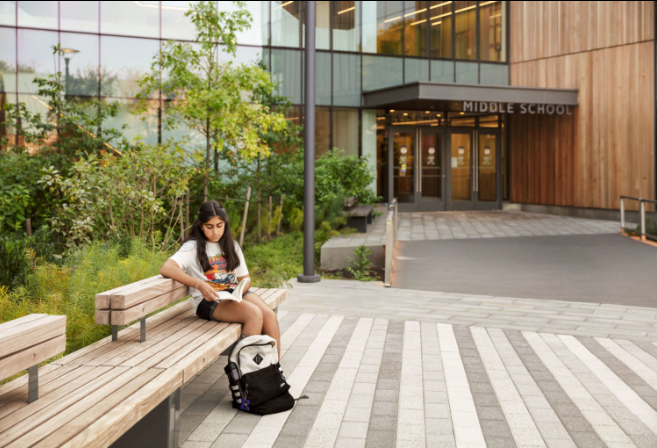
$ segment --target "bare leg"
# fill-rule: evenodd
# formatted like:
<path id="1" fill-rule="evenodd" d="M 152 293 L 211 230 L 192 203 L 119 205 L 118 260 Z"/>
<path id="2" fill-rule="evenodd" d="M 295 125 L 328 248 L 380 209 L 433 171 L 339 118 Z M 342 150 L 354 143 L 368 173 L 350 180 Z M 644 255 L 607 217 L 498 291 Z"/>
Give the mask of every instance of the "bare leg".
<path id="1" fill-rule="evenodd" d="M 243 296 L 243 300 L 255 305 L 259 308 L 262 313 L 263 319 L 263 333 L 275 339 L 277 343 L 278 355 L 280 361 L 280 351 L 281 347 L 280 334 L 277 314 L 256 294 L 252 293 Z"/>
<path id="2" fill-rule="evenodd" d="M 216 307 L 213 315 L 214 319 L 223 322 L 231 322 L 243 324 L 243 333 L 248 336 L 262 334 L 263 328 L 263 314 L 259 307 L 247 301 L 237 302 L 230 300 L 222 300 Z"/>

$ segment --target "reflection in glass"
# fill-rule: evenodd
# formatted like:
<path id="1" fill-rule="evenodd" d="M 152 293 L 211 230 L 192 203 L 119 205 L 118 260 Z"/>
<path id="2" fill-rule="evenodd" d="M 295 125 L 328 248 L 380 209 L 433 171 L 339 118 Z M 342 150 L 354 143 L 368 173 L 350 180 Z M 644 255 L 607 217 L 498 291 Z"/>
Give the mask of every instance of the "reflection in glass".
<path id="1" fill-rule="evenodd" d="M 300 1 L 272 1 L 271 6 L 272 10 L 271 14 L 272 46 L 299 47 L 300 41 Z"/>
<path id="2" fill-rule="evenodd" d="M 61 32 L 60 36 L 61 48 L 64 54 L 60 56 L 60 63 L 65 89 L 66 95 L 98 96 L 99 82 L 98 66 L 99 58 L 99 39 L 97 35 L 74 34 Z M 105 82 L 112 82 L 112 77 L 108 76 L 103 78 Z"/>
<path id="3" fill-rule="evenodd" d="M 0 90 L 0 123 L 5 123 L 7 118 L 6 115 L 7 114 L 6 109 L 7 105 L 16 103 L 16 93 L 7 93 Z M 16 144 L 16 127 L 10 124 L 8 125 L 0 125 L 0 141 L 3 137 L 8 139 L 8 144 Z M 0 150 L 6 149 L 1 145 L 0 146 Z"/>
<path id="4" fill-rule="evenodd" d="M 269 45 L 269 38 L 270 2 L 266 1 L 251 1 L 245 2 L 246 10 L 250 12 L 252 19 L 250 27 L 236 34 L 238 44 L 257 45 Z M 237 9 L 232 1 L 219 1 L 219 11 L 233 11 Z"/>
<path id="5" fill-rule="evenodd" d="M 185 17 L 185 13 L 190 9 L 190 4 L 197 4 L 199 1 L 162 1 L 161 18 L 162 38 L 169 39 L 195 40 L 196 34 L 196 29 L 192 22 L 190 17 Z"/>
<path id="6" fill-rule="evenodd" d="M 414 2 L 405 2 L 404 19 L 404 30 L 405 28 L 404 42 L 405 50 L 403 54 L 415 56 L 422 56 L 426 57 L 428 53 L 427 44 L 427 30 L 428 26 L 427 15 L 427 2 L 423 1 L 418 1 Z"/>
<path id="7" fill-rule="evenodd" d="M 399 203 L 410 203 L 414 202 L 415 181 L 415 132 L 393 132 L 393 195 L 397 198 Z"/>
<path id="8" fill-rule="evenodd" d="M 360 9 L 360 2 L 350 1 L 337 1 L 333 2 L 333 49 L 341 51 L 350 51 L 355 52 L 359 50 L 358 33 L 358 28 Z"/>
<path id="9" fill-rule="evenodd" d="M 424 59 L 407 58 L 405 61 L 405 77 L 404 82 L 408 83 L 420 81 L 429 81 L 429 61 Z"/>
<path id="10" fill-rule="evenodd" d="M 505 46 L 505 15 L 504 13 L 506 2 L 498 1 L 482 2 L 480 6 L 480 60 L 502 62 L 506 61 Z"/>
<path id="11" fill-rule="evenodd" d="M 361 102 L 360 93 L 360 56 L 356 55 L 336 53 L 333 56 L 333 104 L 340 106 L 360 106 Z"/>
<path id="12" fill-rule="evenodd" d="M 469 201 L 471 198 L 471 138 L 470 134 L 464 134 L 452 133 L 451 138 L 451 195 L 453 201 Z"/>
<path id="13" fill-rule="evenodd" d="M 125 124 L 129 125 L 121 132 L 128 141 L 132 141 L 137 136 L 141 137 L 141 141 L 145 143 L 153 144 L 158 142 L 158 113 L 159 101 L 155 100 L 149 102 L 148 112 L 144 121 L 142 115 L 136 115 L 131 113 L 132 108 L 137 104 L 137 100 L 107 98 L 102 101 L 111 102 L 117 102 L 119 111 L 118 115 L 105 121 L 104 126 L 112 128 L 119 129 Z M 112 141 L 108 143 L 114 144 L 118 142 Z"/>
<path id="14" fill-rule="evenodd" d="M 330 107 L 316 107 L 315 118 L 316 121 L 315 126 L 315 146 L 316 158 L 329 151 L 330 141 Z"/>
<path id="15" fill-rule="evenodd" d="M 390 201 L 388 187 L 389 183 L 388 174 L 388 128 L 386 124 L 386 115 L 385 110 L 376 110 L 376 160 L 377 184 L 376 191 L 378 196 L 382 197 L 384 201 Z M 365 140 L 365 132 L 363 137 Z M 366 153 L 364 149 L 362 153 Z"/>
<path id="16" fill-rule="evenodd" d="M 333 148 L 337 148 L 345 151 L 347 155 L 354 156 L 358 156 L 359 121 L 358 116 L 358 109 L 334 108 L 333 111 Z"/>
<path id="17" fill-rule="evenodd" d="M 399 85 L 403 83 L 403 62 L 402 58 L 398 58 L 374 56 L 363 56 L 363 91 L 374 90 L 395 85 Z"/>
<path id="18" fill-rule="evenodd" d="M 172 138 L 179 142 L 184 140 L 186 142 L 182 146 L 190 153 L 196 150 L 204 150 L 206 146 L 206 138 L 200 132 L 195 129 L 190 128 L 187 124 L 181 121 L 176 122 L 176 127 L 168 130 L 165 124 L 170 117 L 167 112 L 168 108 L 168 104 L 165 100 L 163 103 L 162 120 L 162 141 L 163 143 Z"/>
<path id="19" fill-rule="evenodd" d="M 478 63 L 456 62 L 455 67 L 456 83 L 467 84 L 479 84 L 479 76 Z"/>
<path id="20" fill-rule="evenodd" d="M 479 119 L 479 127 L 493 128 L 497 128 L 499 123 L 498 122 L 498 115 L 490 115 L 488 116 L 480 116 Z"/>
<path id="21" fill-rule="evenodd" d="M 331 2 L 327 1 L 316 1 L 316 29 L 315 34 L 316 38 L 315 41 L 316 49 L 321 49 L 330 50 L 330 16 Z M 303 41 L 305 46 L 305 15 L 302 19 L 303 24 Z"/>
<path id="22" fill-rule="evenodd" d="M 49 75 L 53 74 L 58 70 L 56 57 L 53 53 L 52 47 L 58 44 L 58 37 L 57 32 L 20 29 L 18 31 L 18 77 L 17 82 L 18 88 L 18 92 L 29 93 L 37 92 L 38 87 L 33 83 L 34 77 L 40 77 L 45 78 Z"/>
<path id="23" fill-rule="evenodd" d="M 288 97 L 292 103 L 301 104 L 301 52 L 297 50 L 293 50 L 271 49 L 271 80 L 278 84 L 277 90 L 277 94 Z"/>
<path id="24" fill-rule="evenodd" d="M 45 122 L 55 124 L 55 116 L 47 102 L 47 98 L 37 96 L 33 94 L 18 94 L 18 101 L 25 104 L 28 110 L 29 111 L 34 114 L 40 114 L 44 123 Z M 37 149 L 36 143 L 29 143 L 25 141 L 25 136 L 18 135 L 17 138 L 17 144 L 28 148 L 28 151 Z M 57 141 L 57 132 L 54 128 L 45 138 L 45 143 L 48 145 L 54 145 Z"/>
<path id="25" fill-rule="evenodd" d="M 0 92 L 16 92 L 16 29 L 10 28 L 0 28 L 0 42 L 3 42 L 0 46 Z"/>
<path id="26" fill-rule="evenodd" d="M 101 1 L 101 33 L 108 34 L 114 34 L 147 37 L 160 37 L 160 10 L 158 1 L 138 1 L 133 2 L 125 1 Z"/>
<path id="27" fill-rule="evenodd" d="M 434 58 L 452 58 L 452 39 L 453 9 L 453 1 L 438 1 L 430 1 L 429 12 L 429 16 L 430 22 L 429 26 L 430 38 L 430 55 Z"/>
<path id="28" fill-rule="evenodd" d="M 317 52 L 315 64 L 316 65 L 315 76 L 315 94 L 316 104 L 321 105 L 331 105 L 331 53 L 325 52 Z"/>
<path id="29" fill-rule="evenodd" d="M 4 25 L 15 26 L 16 18 L 16 3 L 13 1 L 0 1 L 0 25 Z"/>
<path id="30" fill-rule="evenodd" d="M 263 60 L 268 67 L 269 63 L 268 49 L 264 49 L 260 47 L 238 46 L 234 57 L 226 52 L 218 51 L 218 59 L 220 63 L 232 62 L 237 65 L 244 64 L 256 64 Z"/>
<path id="31" fill-rule="evenodd" d="M 496 136 L 493 134 L 487 134 L 481 133 L 478 139 L 478 160 L 477 174 L 478 178 L 477 182 L 478 200 L 483 201 L 495 201 L 497 197 L 496 154 L 497 150 L 496 145 Z"/>
<path id="32" fill-rule="evenodd" d="M 58 29 L 58 2 L 50 1 L 18 1 L 18 26 L 39 28 Z"/>
<path id="33" fill-rule="evenodd" d="M 424 202 L 430 202 L 438 200 L 442 197 L 442 153 L 441 140 L 438 134 L 426 132 L 422 132 L 421 145 L 421 170 L 420 174 L 421 182 L 421 200 Z"/>
<path id="34" fill-rule="evenodd" d="M 454 62 L 450 61 L 435 61 L 431 60 L 431 81 L 439 82 L 444 83 L 454 83 Z"/>
<path id="35" fill-rule="evenodd" d="M 505 64 L 490 64 L 480 63 L 480 83 L 484 85 L 509 86 L 509 66 Z"/>
<path id="36" fill-rule="evenodd" d="M 101 84 L 101 96 L 134 97 L 140 90 L 138 83 L 139 78 L 151 70 L 151 65 L 154 57 L 159 53 L 159 40 L 129 38 L 106 36 L 101 36 L 101 68 L 104 78 Z"/>
<path id="37" fill-rule="evenodd" d="M 474 127 L 476 122 L 476 117 L 473 115 L 466 115 L 462 112 L 448 112 L 449 122 L 450 125 L 456 127 Z"/>
<path id="38" fill-rule="evenodd" d="M 477 1 L 455 1 L 455 22 L 456 26 L 455 35 L 456 59 L 476 60 L 477 56 L 476 29 L 476 13 Z"/>
<path id="39" fill-rule="evenodd" d="M 98 33 L 99 29 L 98 17 L 99 17 L 99 1 L 60 1 L 60 26 L 62 30 L 84 31 Z"/>
<path id="40" fill-rule="evenodd" d="M 370 189 L 375 193 L 377 192 L 378 177 L 377 162 L 377 119 L 376 110 L 372 109 L 363 109 L 362 112 L 361 140 L 362 156 L 366 161 L 371 173 L 376 177 L 370 185 Z"/>
<path id="41" fill-rule="evenodd" d="M 383 54 L 402 55 L 402 50 L 403 16 L 402 1 L 383 1 L 369 2 L 362 2 L 363 8 L 363 51 L 367 52 Z"/>

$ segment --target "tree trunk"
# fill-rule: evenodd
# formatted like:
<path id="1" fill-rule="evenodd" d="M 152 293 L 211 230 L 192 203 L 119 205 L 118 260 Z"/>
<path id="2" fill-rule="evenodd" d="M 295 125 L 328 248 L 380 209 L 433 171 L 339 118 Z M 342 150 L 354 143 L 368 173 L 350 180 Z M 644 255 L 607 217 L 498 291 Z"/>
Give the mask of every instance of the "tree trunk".
<path id="1" fill-rule="evenodd" d="M 204 202 L 207 202 L 208 198 L 209 169 L 210 165 L 211 144 L 210 129 L 210 120 L 209 115 L 206 122 L 207 127 L 206 140 L 206 158 L 205 162 L 204 185 Z"/>
<path id="2" fill-rule="evenodd" d="M 261 197 L 260 172 L 260 158 L 258 155 L 257 162 L 257 170 L 256 174 L 257 188 L 257 217 L 258 239 L 259 244 L 262 240 L 261 214 Z"/>

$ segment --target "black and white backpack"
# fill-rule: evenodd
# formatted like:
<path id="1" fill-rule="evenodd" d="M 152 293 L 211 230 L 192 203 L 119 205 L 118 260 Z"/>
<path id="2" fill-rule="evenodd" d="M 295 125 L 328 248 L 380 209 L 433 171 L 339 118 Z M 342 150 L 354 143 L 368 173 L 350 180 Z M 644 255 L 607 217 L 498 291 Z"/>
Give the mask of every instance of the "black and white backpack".
<path id="1" fill-rule="evenodd" d="M 246 336 L 238 341 L 231 351 L 225 371 L 228 377 L 233 400 L 233 407 L 249 413 L 260 415 L 266 415 L 286 411 L 294 407 L 295 401 L 289 392 L 290 387 L 285 378 L 279 363 L 275 339 L 265 335 Z"/>

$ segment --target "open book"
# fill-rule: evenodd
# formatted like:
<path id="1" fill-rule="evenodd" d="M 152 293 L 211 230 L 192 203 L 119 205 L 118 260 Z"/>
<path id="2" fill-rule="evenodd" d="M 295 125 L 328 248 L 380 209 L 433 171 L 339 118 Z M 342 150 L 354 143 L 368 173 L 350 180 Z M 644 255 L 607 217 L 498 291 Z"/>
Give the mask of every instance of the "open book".
<path id="1" fill-rule="evenodd" d="M 222 291 L 216 292 L 217 297 L 221 300 L 232 300 L 238 302 L 242 302 L 242 296 L 244 291 L 247 287 L 251 279 L 247 277 L 241 280 L 232 293 L 226 291 Z"/>

